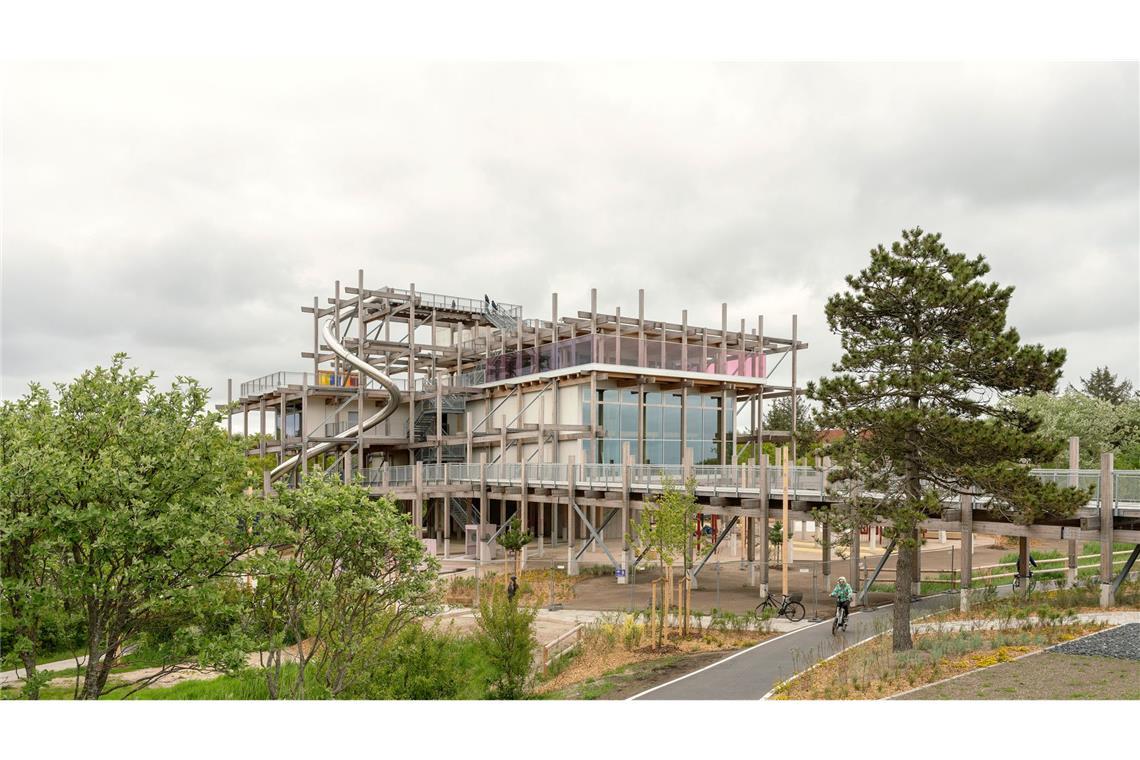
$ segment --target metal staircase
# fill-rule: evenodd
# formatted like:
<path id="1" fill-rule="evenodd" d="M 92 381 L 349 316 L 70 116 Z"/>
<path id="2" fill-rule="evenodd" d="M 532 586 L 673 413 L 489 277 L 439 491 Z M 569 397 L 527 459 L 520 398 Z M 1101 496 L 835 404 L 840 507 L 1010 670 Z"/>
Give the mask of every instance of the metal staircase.
<path id="1" fill-rule="evenodd" d="M 514 331 L 518 328 L 516 319 L 497 309 L 488 306 L 484 311 L 484 315 L 488 321 L 497 327 L 505 331 Z"/>
<path id="2" fill-rule="evenodd" d="M 450 513 L 452 519 L 457 525 L 461 533 L 465 532 L 466 525 L 478 523 L 479 519 L 479 508 L 473 504 L 470 500 L 457 497 L 451 497 L 449 501 Z"/>
<path id="3" fill-rule="evenodd" d="M 465 412 L 467 397 L 461 393 L 447 393 L 438 398 L 434 396 L 426 397 L 416 403 L 416 415 L 412 423 L 415 442 L 426 442 L 429 436 L 435 435 L 437 400 L 443 413 L 456 413 L 461 414 Z M 458 443 L 436 447 L 426 447 L 415 449 L 415 460 L 427 463 L 446 462 L 465 462 L 466 447 Z M 437 459 L 437 450 L 442 454 Z"/>

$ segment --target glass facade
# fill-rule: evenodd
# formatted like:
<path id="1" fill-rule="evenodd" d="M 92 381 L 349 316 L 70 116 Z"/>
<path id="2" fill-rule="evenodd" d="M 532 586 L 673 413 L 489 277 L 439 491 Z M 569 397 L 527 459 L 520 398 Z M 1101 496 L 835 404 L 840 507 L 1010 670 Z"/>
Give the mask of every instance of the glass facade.
<path id="1" fill-rule="evenodd" d="M 583 440 L 583 461 L 599 463 L 621 463 L 622 444 L 628 444 L 633 460 L 648 464 L 681 464 L 684 447 L 693 448 L 695 464 L 719 464 L 721 460 L 721 442 L 724 426 L 721 393 L 701 395 L 689 390 L 685 410 L 686 443 L 682 445 L 681 432 L 682 406 L 681 391 L 645 392 L 644 404 L 640 409 L 644 434 L 644 447 L 639 456 L 639 414 L 638 391 L 634 389 L 606 389 L 598 391 L 598 422 L 605 434 L 596 441 Z M 583 387 L 581 396 L 583 425 L 590 423 L 590 400 L 588 387 Z M 733 408 L 735 394 L 728 392 L 729 409 Z M 727 436 L 731 444 L 731 428 Z"/>

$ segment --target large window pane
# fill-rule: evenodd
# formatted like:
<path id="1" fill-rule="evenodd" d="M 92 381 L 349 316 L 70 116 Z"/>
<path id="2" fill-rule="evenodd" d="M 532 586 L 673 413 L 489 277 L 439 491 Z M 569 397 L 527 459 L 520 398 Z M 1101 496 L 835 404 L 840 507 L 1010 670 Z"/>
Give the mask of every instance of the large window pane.
<path id="1" fill-rule="evenodd" d="M 689 406 L 685 411 L 686 438 L 691 441 L 699 440 L 702 435 L 703 412 L 699 407 Z"/>
<path id="2" fill-rule="evenodd" d="M 670 406 L 662 408 L 662 421 L 663 437 L 667 438 L 676 439 L 680 439 L 680 423 L 681 417 L 680 412 L 680 408 L 675 406 Z"/>
<path id="3" fill-rule="evenodd" d="M 659 441 L 646 441 L 645 448 L 644 462 L 651 464 L 661 464 L 663 460 L 662 443 Z"/>
<path id="4" fill-rule="evenodd" d="M 624 404 L 620 406 L 620 435 L 624 438 L 632 438 L 636 440 L 638 433 L 638 424 L 637 407 L 633 405 Z"/>
<path id="5" fill-rule="evenodd" d="M 598 425 L 604 428 L 607 437 L 614 437 L 618 434 L 619 420 L 619 406 L 612 404 L 598 404 Z"/>
<path id="6" fill-rule="evenodd" d="M 663 432 L 662 414 L 665 410 L 658 406 L 646 406 L 644 412 L 645 425 L 644 427 L 646 440 L 661 439 Z"/>

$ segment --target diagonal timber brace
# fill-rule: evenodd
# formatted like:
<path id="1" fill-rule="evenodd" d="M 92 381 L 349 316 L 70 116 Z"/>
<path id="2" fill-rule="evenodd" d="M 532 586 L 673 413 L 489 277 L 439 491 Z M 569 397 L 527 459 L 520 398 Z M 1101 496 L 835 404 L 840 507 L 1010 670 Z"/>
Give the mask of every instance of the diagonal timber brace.
<path id="1" fill-rule="evenodd" d="M 716 540 L 705 555 L 699 562 L 690 572 L 690 578 L 694 580 L 708 561 L 715 553 L 717 549 L 723 541 L 736 525 L 739 520 L 739 515 L 734 515 L 720 532 Z"/>
<path id="2" fill-rule="evenodd" d="M 619 512 L 617 509 L 612 509 L 602 522 L 601 526 L 598 529 L 598 533 L 603 532 L 606 527 Z M 584 554 L 589 544 L 587 541 L 575 555 L 575 559 L 578 560 Z M 597 542 L 601 545 L 601 540 Z"/>
<path id="3" fill-rule="evenodd" d="M 1121 585 L 1131 570 L 1140 552 L 1140 544 L 1134 545 L 1134 547 L 1118 576 L 1112 581 L 1112 591 L 1115 596 Z"/>
<path id="4" fill-rule="evenodd" d="M 620 566 L 614 558 L 605 544 L 600 535 L 591 522 L 579 507 L 574 499 L 570 499 L 570 504 L 579 517 L 583 522 L 594 541 L 602 550 L 615 568 Z"/>
<path id="5" fill-rule="evenodd" d="M 875 569 L 869 578 L 868 577 L 859 593 L 859 599 L 860 605 L 865 606 L 867 593 L 877 578 L 896 545 L 896 539 L 892 539 L 888 545 L 886 550 L 879 560 Z M 857 535 L 855 540 L 858 540 Z"/>

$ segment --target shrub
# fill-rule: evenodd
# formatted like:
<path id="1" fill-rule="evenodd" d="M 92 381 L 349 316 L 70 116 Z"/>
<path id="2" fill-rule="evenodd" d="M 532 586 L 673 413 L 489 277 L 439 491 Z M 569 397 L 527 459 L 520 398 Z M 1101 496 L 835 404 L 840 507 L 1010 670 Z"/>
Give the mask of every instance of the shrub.
<path id="1" fill-rule="evenodd" d="M 537 643 L 533 630 L 533 623 L 538 611 L 533 608 L 520 608 L 516 600 L 509 600 L 504 590 L 496 589 L 482 599 L 476 618 L 480 631 L 478 639 L 480 648 L 493 668 L 490 696 L 502 699 L 518 699 L 525 696 Z"/>

